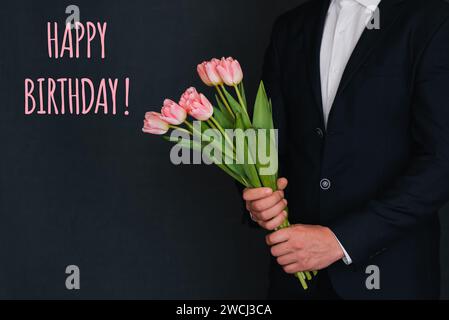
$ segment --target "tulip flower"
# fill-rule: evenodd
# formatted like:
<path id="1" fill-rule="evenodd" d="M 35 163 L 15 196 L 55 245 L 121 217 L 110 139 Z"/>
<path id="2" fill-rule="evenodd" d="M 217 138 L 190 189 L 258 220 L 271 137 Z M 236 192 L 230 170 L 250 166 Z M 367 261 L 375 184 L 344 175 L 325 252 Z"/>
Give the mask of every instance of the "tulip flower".
<path id="1" fill-rule="evenodd" d="M 204 84 L 205 84 L 208 86 L 214 86 L 214 85 L 207 74 L 206 67 L 206 66 L 208 62 L 203 62 L 197 66 L 197 72 Z"/>
<path id="2" fill-rule="evenodd" d="M 206 61 L 202 63 L 197 66 L 197 71 L 200 77 L 205 84 L 212 87 L 215 86 L 222 85 L 223 81 L 219 74 L 217 70 L 217 66 L 219 65 L 220 61 L 220 60 L 214 58 L 210 61 Z"/>
<path id="3" fill-rule="evenodd" d="M 187 114 L 186 110 L 179 105 L 173 101 L 169 99 L 166 99 L 163 106 L 161 110 L 161 119 L 166 122 L 172 125 L 178 125 L 182 123 L 186 120 Z"/>
<path id="4" fill-rule="evenodd" d="M 165 121 L 162 119 L 162 115 L 160 113 L 154 112 L 148 112 L 145 114 L 144 125 L 142 131 L 146 133 L 158 135 L 162 135 L 166 133 L 169 129 L 169 124 Z"/>
<path id="5" fill-rule="evenodd" d="M 203 94 L 199 94 L 195 88 L 191 87 L 185 91 L 180 100 L 179 105 L 186 110 L 189 115 L 198 120 L 203 121 L 207 121 L 213 114 L 213 106 L 209 101 Z"/>
<path id="6" fill-rule="evenodd" d="M 218 73 L 225 84 L 229 86 L 235 86 L 241 83 L 243 79 L 243 72 L 240 65 L 238 61 L 230 57 L 228 58 L 222 58 L 218 65 L 215 67 Z"/>
<path id="7" fill-rule="evenodd" d="M 162 135 L 166 133 L 171 129 L 179 130 L 186 134 L 186 138 L 164 136 L 166 140 L 176 143 L 178 147 L 190 149 L 202 153 L 202 159 L 206 156 L 222 170 L 246 188 L 253 188 L 266 187 L 277 191 L 277 176 L 278 154 L 273 122 L 272 105 L 264 86 L 261 82 L 255 99 L 252 120 L 248 114 L 248 108 L 242 81 L 243 73 L 239 62 L 231 58 L 221 58 L 203 62 L 197 66 L 197 72 L 204 83 L 211 87 L 215 87 L 218 93 L 216 110 L 205 96 L 192 87 L 186 90 L 182 95 L 178 103 L 168 99 L 164 101 L 161 113 L 153 112 L 148 112 L 145 116 L 143 131 L 147 133 Z M 214 129 L 220 139 L 212 139 L 202 130 L 186 119 L 188 115 L 205 123 L 204 128 Z M 317 272 L 304 271 L 295 274 L 304 289 L 308 288 L 307 281 L 311 281 Z M 248 142 L 245 130 L 251 130 L 256 133 L 257 139 Z M 277 229 L 289 228 L 290 223 L 287 217 Z M 237 99 L 229 92 L 225 84 L 234 88 Z M 232 135 L 227 132 L 230 128 L 235 128 Z M 269 160 L 267 167 L 264 161 L 267 156 Z M 178 126 L 182 124 L 186 127 Z"/>

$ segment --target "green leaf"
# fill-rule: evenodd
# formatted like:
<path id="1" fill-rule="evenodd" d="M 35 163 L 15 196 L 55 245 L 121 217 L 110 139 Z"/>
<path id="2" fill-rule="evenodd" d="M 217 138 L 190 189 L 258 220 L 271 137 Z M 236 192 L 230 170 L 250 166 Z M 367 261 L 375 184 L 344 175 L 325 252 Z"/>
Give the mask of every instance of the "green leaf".
<path id="1" fill-rule="evenodd" d="M 246 105 L 247 106 L 248 106 L 247 99 L 246 100 L 246 95 L 244 86 L 243 81 L 238 85 L 238 90 L 239 90 Z"/>
<path id="2" fill-rule="evenodd" d="M 247 113 L 236 99 L 224 88 L 222 90 L 226 98 L 234 113 L 235 114 L 240 113 L 241 119 L 242 124 L 245 129 L 253 127 L 252 126 L 252 125 Z M 236 126 L 236 128 L 240 128 L 237 125 Z"/>
<path id="3" fill-rule="evenodd" d="M 210 129 L 209 124 L 208 126 L 207 122 L 203 121 L 201 121 L 201 131 L 202 133 L 207 130 Z"/>
<path id="4" fill-rule="evenodd" d="M 244 170 L 241 165 L 235 164 L 229 164 L 221 163 L 214 156 L 208 155 L 210 159 L 214 164 L 235 180 L 243 185 L 247 187 L 251 186 L 247 179 L 245 175 Z M 201 153 L 203 147 L 199 141 L 192 140 L 186 139 L 180 137 L 176 138 L 175 137 L 163 136 L 162 138 L 165 140 L 176 144 L 183 148 L 191 149 Z M 222 163 L 225 156 L 223 153 Z"/>
<path id="5" fill-rule="evenodd" d="M 230 129 L 234 128 L 234 123 L 219 109 L 215 107 L 214 110 L 214 117 L 217 122 L 225 129 Z M 226 112 L 227 114 L 229 113 L 227 112 Z"/>
<path id="6" fill-rule="evenodd" d="M 199 141 L 192 140 L 188 139 L 184 139 L 180 137 L 178 138 L 174 138 L 167 136 L 163 136 L 162 138 L 167 141 L 170 142 L 177 144 L 182 147 L 185 148 L 191 149 L 196 151 L 201 152 L 202 148 L 202 147 Z"/>
<path id="7" fill-rule="evenodd" d="M 242 165 L 234 163 L 232 164 L 227 164 L 228 167 L 234 172 L 238 175 L 246 179 L 247 181 L 246 173 Z"/>
<path id="8" fill-rule="evenodd" d="M 232 171 L 230 166 L 229 168 L 229 165 L 220 164 L 216 164 L 217 166 L 230 176 L 235 180 L 241 184 L 246 187 L 251 187 L 251 186 L 244 176 L 241 176 Z M 215 164 L 215 161 L 214 162 Z"/>
<path id="9" fill-rule="evenodd" d="M 267 95 L 263 82 L 261 82 L 258 91 L 254 107 L 253 120 L 253 126 L 257 129 L 265 129 L 266 131 L 266 156 L 270 158 L 272 163 L 274 161 L 278 162 L 278 158 L 277 147 L 275 139 L 271 137 L 270 131 L 274 129 L 272 110 L 272 104 Z M 262 165 L 258 160 L 257 166 L 259 177 L 263 185 L 277 190 L 276 179 L 277 181 L 277 171 L 273 174 L 267 175 L 261 174 L 261 169 L 265 168 L 265 165 Z M 261 142 L 258 140 L 258 148 L 262 148 Z"/>
<path id="10" fill-rule="evenodd" d="M 218 106 L 223 115 L 227 118 L 227 120 L 233 124 L 234 124 L 234 120 L 233 115 L 230 114 L 230 113 L 219 97 L 216 95 L 215 94 L 215 98 Z M 229 128 L 233 128 L 233 125 L 232 127 Z"/>
<path id="11" fill-rule="evenodd" d="M 270 133 L 271 130 L 262 129 L 267 131 L 265 131 L 266 137 L 265 135 L 266 151 L 264 155 L 262 151 L 258 150 L 258 156 L 264 156 L 264 160 L 268 159 L 268 163 L 261 164 L 261 159 L 257 158 L 257 168 L 259 176 L 263 186 L 272 188 L 273 190 L 277 190 L 277 174 L 278 168 L 276 167 L 276 171 L 270 174 L 267 174 L 268 166 L 276 164 L 278 167 L 278 156 L 276 143 L 275 139 L 272 139 Z M 263 147 L 262 142 L 264 141 L 258 140 L 258 149 L 259 148 Z M 258 139 L 261 137 L 258 134 Z"/>
<path id="12" fill-rule="evenodd" d="M 209 146 L 213 146 L 214 152 L 217 151 L 221 153 L 221 162 L 226 163 L 235 163 L 235 159 L 232 153 L 231 157 L 227 154 L 226 153 L 226 144 L 224 136 L 218 131 L 212 131 L 210 132 L 205 132 L 203 133 L 202 142 L 202 146 L 203 150 L 207 147 Z M 214 163 L 217 164 L 217 162 Z"/>
<path id="13" fill-rule="evenodd" d="M 273 126 L 272 112 L 271 103 L 267 96 L 263 82 L 261 82 L 258 91 L 254 107 L 253 120 L 253 127 L 260 129 L 273 129 L 274 125 Z"/>
<path id="14" fill-rule="evenodd" d="M 236 150 L 243 150 L 243 159 L 237 151 L 237 159 L 238 163 L 242 165 L 246 175 L 247 176 L 252 187 L 261 187 L 262 185 L 259 176 L 256 164 L 252 157 L 251 153 L 248 148 L 248 144 L 246 134 L 243 138 L 238 136 L 238 132 L 236 132 Z M 241 113 L 236 113 L 236 126 L 240 132 L 244 134 L 245 130 Z"/>

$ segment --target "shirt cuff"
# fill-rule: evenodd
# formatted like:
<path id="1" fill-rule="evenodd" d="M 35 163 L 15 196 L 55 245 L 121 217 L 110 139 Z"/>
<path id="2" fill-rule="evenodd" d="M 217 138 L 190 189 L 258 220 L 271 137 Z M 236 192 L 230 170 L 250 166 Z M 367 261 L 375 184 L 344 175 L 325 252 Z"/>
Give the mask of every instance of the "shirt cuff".
<path id="1" fill-rule="evenodd" d="M 343 256 L 342 261 L 348 266 L 352 264 L 352 260 L 348 253 L 345 249 L 341 243 L 335 235 L 334 233 L 335 238 L 340 246 L 344 254 L 344 258 Z"/>

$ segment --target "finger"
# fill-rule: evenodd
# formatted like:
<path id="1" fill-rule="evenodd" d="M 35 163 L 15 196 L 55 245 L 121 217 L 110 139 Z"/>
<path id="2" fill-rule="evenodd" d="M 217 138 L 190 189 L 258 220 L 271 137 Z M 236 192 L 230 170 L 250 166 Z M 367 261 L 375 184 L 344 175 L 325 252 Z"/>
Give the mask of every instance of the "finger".
<path id="1" fill-rule="evenodd" d="M 288 180 L 285 178 L 279 178 L 277 182 L 278 190 L 285 190 L 288 184 Z"/>
<path id="2" fill-rule="evenodd" d="M 274 230 L 283 224 L 283 223 L 287 217 L 287 213 L 288 212 L 284 211 L 283 212 L 271 220 L 267 222 L 263 222 L 261 226 L 265 229 L 270 231 Z"/>
<path id="3" fill-rule="evenodd" d="M 250 205 L 251 210 L 258 211 L 260 212 L 271 208 L 281 201 L 284 197 L 284 192 L 282 191 L 276 191 L 271 195 L 265 198 L 251 202 Z"/>
<path id="4" fill-rule="evenodd" d="M 278 264 L 282 266 L 285 266 L 299 262 L 295 254 L 291 253 L 278 257 L 277 260 Z"/>
<path id="5" fill-rule="evenodd" d="M 259 224 L 260 226 L 260 223 L 254 216 L 251 212 L 249 212 L 250 218 L 251 220 Z"/>
<path id="6" fill-rule="evenodd" d="M 258 218 L 256 219 L 260 220 L 264 222 L 267 222 L 277 216 L 283 212 L 287 205 L 287 200 L 283 199 L 274 206 L 268 210 L 262 211 L 261 212 L 252 210 L 250 211 Z"/>
<path id="7" fill-rule="evenodd" d="M 266 236 L 266 243 L 270 246 L 276 245 L 276 244 L 284 242 L 289 240 L 289 228 L 287 228 L 275 232 Z"/>
<path id="8" fill-rule="evenodd" d="M 286 273 L 290 274 L 294 274 L 302 271 L 298 263 L 292 263 L 294 264 L 290 264 L 283 267 L 283 269 Z"/>
<path id="9" fill-rule="evenodd" d="M 245 189 L 243 193 L 243 199 L 247 201 L 252 201 L 261 199 L 271 195 L 273 192 L 271 188 L 248 188 L 250 189 Z"/>
<path id="10" fill-rule="evenodd" d="M 270 251 L 273 257 L 279 257 L 285 255 L 290 254 L 293 252 L 291 247 L 289 243 L 287 242 L 283 242 L 285 243 L 278 244 L 276 245 L 271 247 Z"/>

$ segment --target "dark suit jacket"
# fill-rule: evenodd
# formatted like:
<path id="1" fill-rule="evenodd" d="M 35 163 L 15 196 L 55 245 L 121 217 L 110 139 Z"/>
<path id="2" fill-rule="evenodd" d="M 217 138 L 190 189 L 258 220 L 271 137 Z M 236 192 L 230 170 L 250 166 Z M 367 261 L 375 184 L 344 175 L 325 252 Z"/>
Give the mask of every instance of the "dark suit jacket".
<path id="1" fill-rule="evenodd" d="M 355 262 L 351 267 L 338 262 L 327 270 L 335 290 L 343 298 L 394 299 L 439 298 L 439 223 L 437 212 L 449 199 L 449 4 L 441 0 L 382 0 L 380 7 L 380 29 L 365 30 L 347 66 L 329 117 L 327 131 L 324 127 L 320 87 L 319 58 L 320 46 L 329 0 L 312 0 L 280 17 L 275 24 L 271 42 L 266 55 L 263 77 L 274 105 L 274 112 L 280 135 L 281 173 L 290 180 L 288 195 L 291 222 L 326 225 L 332 229 Z M 365 283 L 368 276 L 365 268 L 374 264 L 380 268 L 380 290 L 368 290 Z M 281 276 L 279 272 L 273 272 L 271 281 L 280 288 L 287 282 L 295 279 Z M 331 188 L 322 183 L 323 179 L 328 179 Z"/>

